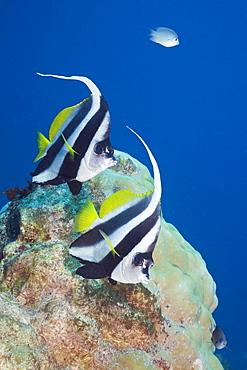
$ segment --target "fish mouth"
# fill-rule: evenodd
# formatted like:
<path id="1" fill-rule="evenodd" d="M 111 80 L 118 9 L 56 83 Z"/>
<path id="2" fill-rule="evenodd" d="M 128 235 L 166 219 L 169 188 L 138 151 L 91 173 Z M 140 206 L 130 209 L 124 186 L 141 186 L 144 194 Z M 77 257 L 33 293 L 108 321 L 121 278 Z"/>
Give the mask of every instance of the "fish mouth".
<path id="1" fill-rule="evenodd" d="M 113 156 L 109 156 L 107 155 L 108 162 L 111 164 L 109 166 L 111 167 L 116 165 L 117 163 L 117 161 L 115 157 Z"/>
<path id="2" fill-rule="evenodd" d="M 150 280 L 150 279 L 149 275 L 144 275 L 141 282 L 145 284 L 147 284 Z"/>

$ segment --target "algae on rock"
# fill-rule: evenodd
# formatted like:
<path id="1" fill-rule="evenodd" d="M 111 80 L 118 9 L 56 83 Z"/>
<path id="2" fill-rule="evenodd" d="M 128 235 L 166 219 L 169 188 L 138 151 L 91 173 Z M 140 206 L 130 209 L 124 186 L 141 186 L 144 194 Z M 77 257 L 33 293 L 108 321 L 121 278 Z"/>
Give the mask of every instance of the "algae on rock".
<path id="1" fill-rule="evenodd" d="M 153 180 L 145 166 L 125 153 L 117 152 L 118 165 L 107 170 L 84 184 L 81 193 L 77 196 L 72 196 L 66 184 L 57 186 L 35 186 L 32 192 L 23 199 L 16 199 L 6 205 L 0 214 L 0 249 L 2 257 L 0 275 L 1 280 L 0 307 L 0 359 L 1 369 L 15 369 L 68 370 L 97 369 L 101 370 L 116 369 L 219 370 L 223 369 L 217 357 L 213 355 L 214 347 L 211 341 L 210 327 L 214 321 L 211 314 L 217 306 L 217 298 L 215 294 L 215 285 L 200 254 L 184 240 L 175 227 L 163 220 L 160 234 L 153 256 L 155 264 L 150 271 L 152 280 L 146 285 L 138 284 L 119 284 L 112 286 L 107 279 L 88 280 L 74 274 L 80 263 L 69 255 L 69 245 L 79 235 L 72 230 L 76 213 L 89 195 L 98 209 L 106 197 L 118 190 L 126 188 L 138 193 L 152 189 Z"/>

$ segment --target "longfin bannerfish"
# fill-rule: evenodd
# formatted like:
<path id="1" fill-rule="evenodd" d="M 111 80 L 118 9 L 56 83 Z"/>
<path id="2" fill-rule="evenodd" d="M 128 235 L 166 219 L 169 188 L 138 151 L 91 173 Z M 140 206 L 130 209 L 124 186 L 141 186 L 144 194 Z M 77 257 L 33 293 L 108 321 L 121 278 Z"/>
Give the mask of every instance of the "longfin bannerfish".
<path id="1" fill-rule="evenodd" d="M 34 161 L 37 161 L 42 158 L 35 171 L 31 173 L 33 182 L 41 184 L 47 184 L 56 185 L 67 182 L 72 193 L 77 194 L 81 191 L 82 182 L 89 180 L 107 168 L 112 166 L 116 163 L 113 155 L 114 151 L 109 139 L 110 131 L 110 116 L 107 103 L 97 87 L 89 78 L 80 76 L 73 76 L 69 77 L 47 74 L 37 73 L 42 76 L 48 76 L 63 79 L 77 80 L 85 83 L 91 92 L 90 96 L 74 106 L 63 109 L 55 118 L 50 127 L 48 139 L 38 131 L 37 141 L 39 152 Z"/>
<path id="2" fill-rule="evenodd" d="M 160 212 L 161 182 L 159 169 L 155 159 L 147 145 L 139 135 L 130 129 L 141 141 L 145 147 L 148 153 L 153 167 L 154 177 L 154 189 L 145 193 L 137 194 L 127 189 L 120 190 L 106 198 L 102 204 L 98 214 L 92 202 L 89 197 L 78 213 L 75 222 L 75 230 L 85 232 L 70 245 L 70 254 L 78 259 L 84 266 L 77 269 L 76 273 L 86 278 L 92 279 L 103 278 L 107 277 L 111 283 L 121 282 L 122 283 L 145 283 L 149 281 L 149 269 L 153 264 L 152 253 L 155 247 L 158 237 L 160 229 Z"/>
<path id="3" fill-rule="evenodd" d="M 225 334 L 221 327 L 217 326 L 216 325 L 212 333 L 212 337 L 211 339 L 214 345 L 217 349 L 222 349 L 226 347 L 227 343 L 226 335 Z"/>

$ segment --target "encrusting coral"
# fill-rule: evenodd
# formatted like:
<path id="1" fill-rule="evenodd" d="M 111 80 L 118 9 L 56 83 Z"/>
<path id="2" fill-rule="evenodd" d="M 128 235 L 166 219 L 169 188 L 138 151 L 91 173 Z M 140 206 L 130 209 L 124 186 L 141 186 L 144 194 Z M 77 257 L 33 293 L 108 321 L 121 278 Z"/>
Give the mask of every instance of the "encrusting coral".
<path id="1" fill-rule="evenodd" d="M 118 190 L 126 188 L 138 193 L 152 189 L 153 181 L 146 167 L 125 153 L 117 152 L 118 165 L 102 173 L 84 184 L 81 193 L 77 196 L 71 195 L 66 184 L 57 186 L 34 186 L 30 194 L 23 198 L 15 198 L 2 209 L 0 216 L 1 283 L 0 288 L 0 369 L 20 369 L 63 370 L 98 369 L 103 370 L 118 369 L 223 370 L 218 358 L 214 355 L 210 329 L 214 321 L 211 314 L 217 306 L 214 283 L 199 253 L 190 246 L 173 226 L 163 220 L 159 239 L 153 254 L 155 264 L 150 270 L 151 280 L 147 285 L 137 284 L 119 284 L 112 286 L 107 279 L 88 280 L 74 274 L 80 263 L 69 255 L 68 245 L 79 235 L 72 230 L 76 213 L 89 195 L 98 209 L 107 196 Z"/>

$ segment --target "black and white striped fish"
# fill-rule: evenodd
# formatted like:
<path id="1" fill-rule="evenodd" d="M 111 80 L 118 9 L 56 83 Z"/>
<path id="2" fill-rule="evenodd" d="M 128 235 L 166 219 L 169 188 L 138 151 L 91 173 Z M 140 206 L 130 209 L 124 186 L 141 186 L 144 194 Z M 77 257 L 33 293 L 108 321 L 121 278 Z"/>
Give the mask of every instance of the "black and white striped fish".
<path id="1" fill-rule="evenodd" d="M 121 190 L 106 198 L 102 204 L 98 215 L 91 200 L 89 198 L 77 215 L 75 225 L 76 231 L 86 231 L 70 245 L 70 254 L 78 259 L 84 265 L 75 272 L 85 278 L 95 279 L 107 277 L 111 283 L 115 284 L 116 282 L 127 283 L 147 283 L 149 280 L 149 269 L 153 264 L 152 253 L 155 247 L 158 237 L 160 229 L 160 214 L 161 182 L 159 169 L 155 159 L 147 145 L 144 141 L 138 134 L 131 130 L 142 142 L 148 153 L 153 167 L 154 177 L 154 189 L 146 193 L 136 194 L 129 190 Z"/>
<path id="2" fill-rule="evenodd" d="M 37 73 L 42 76 L 49 76 L 64 79 L 78 80 L 85 83 L 92 93 L 90 97 L 75 105 L 64 109 L 57 115 L 51 125 L 49 132 L 49 139 L 39 132 L 37 140 L 39 152 L 34 161 L 43 158 L 34 172 L 31 173 L 33 182 L 41 184 L 47 184 L 56 185 L 67 182 L 71 191 L 74 195 L 80 192 L 82 185 L 81 183 L 90 179 L 107 168 L 115 164 L 115 160 L 113 156 L 114 151 L 109 139 L 110 131 L 110 116 L 107 103 L 97 87 L 91 80 L 85 77 L 77 76 L 68 77 L 55 75 L 46 75 Z"/>

